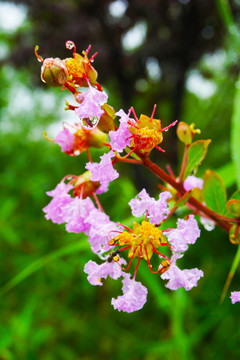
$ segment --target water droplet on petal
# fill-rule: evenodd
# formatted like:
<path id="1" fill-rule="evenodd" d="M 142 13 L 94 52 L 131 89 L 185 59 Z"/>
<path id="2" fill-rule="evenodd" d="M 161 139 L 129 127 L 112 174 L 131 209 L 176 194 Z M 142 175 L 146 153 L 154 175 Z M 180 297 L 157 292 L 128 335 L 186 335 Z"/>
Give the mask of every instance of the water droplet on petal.
<path id="1" fill-rule="evenodd" d="M 84 118 L 80 118 L 80 122 L 82 127 L 87 130 L 89 130 L 93 129 L 98 125 L 99 119 L 97 116 L 92 116 L 94 117 Z"/>

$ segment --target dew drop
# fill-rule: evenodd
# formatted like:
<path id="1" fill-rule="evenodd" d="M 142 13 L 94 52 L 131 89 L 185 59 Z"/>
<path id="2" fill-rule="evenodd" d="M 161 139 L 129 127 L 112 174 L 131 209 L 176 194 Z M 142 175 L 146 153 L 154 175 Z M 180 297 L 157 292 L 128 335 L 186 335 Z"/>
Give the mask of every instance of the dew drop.
<path id="1" fill-rule="evenodd" d="M 66 44 L 66 48 L 71 50 L 72 49 L 74 48 L 75 44 L 71 41 L 67 41 Z"/>
<path id="2" fill-rule="evenodd" d="M 84 118 L 80 118 L 80 122 L 82 127 L 87 130 L 89 130 L 93 129 L 98 125 L 99 119 L 97 116 L 92 116 L 94 117 Z"/>

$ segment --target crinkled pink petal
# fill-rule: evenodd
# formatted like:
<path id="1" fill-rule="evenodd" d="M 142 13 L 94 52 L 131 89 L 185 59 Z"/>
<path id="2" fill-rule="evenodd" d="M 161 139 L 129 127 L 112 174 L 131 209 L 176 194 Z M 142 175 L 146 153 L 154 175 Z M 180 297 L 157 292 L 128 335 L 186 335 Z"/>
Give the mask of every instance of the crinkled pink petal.
<path id="1" fill-rule="evenodd" d="M 101 281 L 102 278 L 106 279 L 108 275 L 109 276 L 115 280 L 124 274 L 123 273 L 121 267 L 115 261 L 102 263 L 103 264 L 99 265 L 95 262 L 90 260 L 86 263 L 84 268 L 84 272 L 88 274 L 87 278 L 91 285 L 104 285 Z M 125 264 L 127 262 L 123 259 L 119 259 L 119 263 L 121 264 Z"/>
<path id="2" fill-rule="evenodd" d="M 121 231 L 122 229 L 117 226 L 114 222 L 112 222 L 106 214 L 94 208 L 85 219 L 85 223 L 89 225 L 90 230 L 89 231 L 89 235 L 88 240 L 91 246 L 92 251 L 95 253 L 99 253 L 103 251 L 107 251 L 111 249 L 111 247 L 108 243 L 110 239 L 117 235 L 114 231 Z"/>
<path id="3" fill-rule="evenodd" d="M 147 289 L 141 283 L 134 280 L 135 279 L 130 279 L 130 274 L 124 274 L 123 285 L 123 295 L 118 297 L 117 299 L 113 298 L 111 302 L 115 309 L 126 312 L 130 313 L 141 309 L 144 305 L 147 300 Z"/>
<path id="4" fill-rule="evenodd" d="M 63 182 L 62 182 L 53 190 L 46 193 L 53 198 L 47 206 L 43 208 L 43 212 L 44 211 L 46 215 L 45 214 L 46 219 L 50 219 L 53 223 L 61 224 L 65 222 L 65 216 L 64 209 L 66 205 L 70 204 L 73 200 L 73 199 L 68 193 L 68 192 L 72 187 L 71 185 L 67 185 Z"/>
<path id="5" fill-rule="evenodd" d="M 95 207 L 91 199 L 90 198 L 82 199 L 75 197 L 71 203 L 65 206 L 64 211 L 63 209 L 64 213 L 65 221 L 67 222 L 66 226 L 66 230 L 69 232 L 78 233 L 83 232 L 88 235 L 90 229 L 90 225 L 87 223 L 85 221 L 91 210 L 95 209 Z"/>
<path id="6" fill-rule="evenodd" d="M 103 91 L 100 91 L 91 86 L 90 86 L 88 90 L 84 93 L 82 93 L 76 96 L 76 100 L 81 103 L 79 107 L 75 110 L 77 114 L 80 118 L 86 118 L 95 117 L 100 118 L 101 116 L 104 112 L 101 108 L 101 104 L 102 105 L 106 103 L 108 98 L 107 94 Z"/>
<path id="7" fill-rule="evenodd" d="M 172 196 L 170 192 L 164 192 L 159 195 L 159 199 L 157 200 L 154 199 L 149 196 L 145 189 L 143 189 L 134 199 L 130 200 L 129 204 L 131 208 L 133 216 L 140 217 L 144 212 L 148 211 L 149 221 L 152 224 L 159 224 L 169 213 L 168 205 L 167 200 L 168 199 Z"/>
<path id="8" fill-rule="evenodd" d="M 191 189 L 197 188 L 202 189 L 203 187 L 203 180 L 200 178 L 198 178 L 194 176 L 188 176 L 185 181 L 184 180 L 183 186 L 186 191 L 193 190 Z"/>
<path id="9" fill-rule="evenodd" d="M 233 291 L 235 292 L 231 292 L 231 296 L 230 296 L 232 304 L 235 304 L 236 302 L 240 302 L 240 291 Z"/>
<path id="10" fill-rule="evenodd" d="M 197 241 L 196 240 L 200 235 L 200 231 L 198 227 L 197 221 L 194 219 L 194 215 L 190 215 L 188 220 L 180 219 L 178 219 L 177 225 L 177 229 L 173 229 L 167 232 L 165 232 L 165 234 L 174 251 L 182 253 L 188 249 L 188 244 L 193 244 Z"/>
<path id="11" fill-rule="evenodd" d="M 172 290 L 175 290 L 183 287 L 188 291 L 197 286 L 197 283 L 200 278 L 204 276 L 203 271 L 196 268 L 192 269 L 190 269 L 180 270 L 174 261 L 166 272 L 161 275 L 161 278 L 165 280 L 169 280 L 167 284 L 166 283 L 166 287 Z"/>
<path id="12" fill-rule="evenodd" d="M 128 128 L 129 126 L 128 121 L 131 121 L 131 123 L 135 123 L 134 119 L 130 119 L 128 115 L 122 110 L 121 110 L 115 114 L 118 116 L 120 116 L 120 120 L 119 118 L 120 124 L 118 130 L 109 132 L 110 139 L 110 144 L 112 148 L 112 150 L 116 151 L 121 152 L 125 149 L 126 146 L 130 146 L 131 140 L 132 135 Z"/>
<path id="13" fill-rule="evenodd" d="M 59 132 L 55 139 L 55 143 L 56 143 L 61 147 L 61 151 L 64 152 L 68 152 L 72 150 L 74 144 L 75 138 L 73 134 L 67 129 L 65 127 L 65 129 Z"/>
<path id="14" fill-rule="evenodd" d="M 119 174 L 113 167 L 111 158 L 115 155 L 114 154 L 111 150 L 110 152 L 101 156 L 101 160 L 100 163 L 94 163 L 88 162 L 86 165 L 86 169 L 90 171 L 92 175 L 91 178 L 92 181 L 99 181 L 102 186 L 102 190 L 106 190 L 107 191 L 109 183 L 115 179 L 119 177 Z"/>

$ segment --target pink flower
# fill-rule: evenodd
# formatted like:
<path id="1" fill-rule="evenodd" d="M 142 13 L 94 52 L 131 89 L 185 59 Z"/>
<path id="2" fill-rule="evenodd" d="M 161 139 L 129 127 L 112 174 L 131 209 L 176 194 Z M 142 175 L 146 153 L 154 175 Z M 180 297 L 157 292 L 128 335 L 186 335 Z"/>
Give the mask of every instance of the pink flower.
<path id="1" fill-rule="evenodd" d="M 60 145 L 62 153 L 63 152 L 68 152 L 72 150 L 74 144 L 75 138 L 73 134 L 67 129 L 65 127 L 65 129 L 59 132 L 55 139 L 55 144 L 56 142 L 59 146 Z"/>
<path id="2" fill-rule="evenodd" d="M 112 298 L 111 302 L 114 307 L 114 309 L 119 309 L 117 310 L 122 311 L 130 313 L 141 309 L 144 305 L 147 300 L 147 289 L 140 282 L 136 282 L 134 279 L 130 279 L 130 274 L 124 274 L 123 285 L 123 289 L 122 287 L 123 293 L 124 295 L 120 296 L 116 299 Z"/>
<path id="3" fill-rule="evenodd" d="M 72 185 L 67 184 L 67 186 L 64 182 L 60 182 L 54 190 L 47 192 L 47 195 L 51 196 L 53 198 L 47 206 L 43 208 L 43 212 L 44 211 L 46 215 L 45 214 L 46 219 L 51 219 L 53 223 L 61 224 L 65 222 L 66 221 L 65 216 L 64 209 L 66 205 L 70 204 L 73 200 L 73 198 L 67 193 L 72 189 Z"/>
<path id="4" fill-rule="evenodd" d="M 104 285 L 101 281 L 102 278 L 106 279 L 108 275 L 109 276 L 115 280 L 119 278 L 119 277 L 123 275 L 121 267 L 115 261 L 109 262 L 107 261 L 99 265 L 95 262 L 90 260 L 86 263 L 84 268 L 84 272 L 88 274 L 87 278 L 91 285 Z M 124 259 L 120 259 L 119 262 L 120 264 L 124 264 L 126 263 Z"/>
<path id="5" fill-rule="evenodd" d="M 137 217 L 139 217 L 146 211 L 148 211 L 149 221 L 152 224 L 159 224 L 169 213 L 167 199 L 172 197 L 171 193 L 166 191 L 166 192 L 161 193 L 158 200 L 151 198 L 148 194 L 144 188 L 136 197 L 129 202 L 129 204 L 132 210 L 132 214 Z"/>
<path id="6" fill-rule="evenodd" d="M 183 287 L 188 291 L 197 286 L 197 283 L 200 278 L 204 276 L 203 271 L 196 268 L 192 269 L 190 269 L 180 270 L 176 265 L 176 260 L 182 256 L 180 255 L 175 255 L 175 258 L 171 264 L 170 268 L 165 272 L 161 275 L 161 278 L 165 280 L 169 280 L 167 284 L 166 283 L 166 287 L 172 290 L 175 290 Z"/>
<path id="7" fill-rule="evenodd" d="M 110 152 L 100 157 L 101 159 L 100 163 L 94 163 L 88 162 L 86 165 L 86 169 L 90 171 L 92 175 L 91 178 L 92 181 L 99 181 L 101 185 L 99 189 L 97 191 L 98 194 L 100 194 L 107 191 L 110 182 L 119 177 L 118 173 L 113 167 L 111 158 L 115 155 L 114 154 L 111 150 Z"/>
<path id="8" fill-rule="evenodd" d="M 194 215 L 190 215 L 188 220 L 180 219 L 178 219 L 177 225 L 177 229 L 173 229 L 167 232 L 165 232 L 165 234 L 174 251 L 181 253 L 187 250 L 188 248 L 188 244 L 193 244 L 197 241 L 196 240 L 200 235 L 200 231 L 198 227 L 197 221 L 194 219 Z"/>
<path id="9" fill-rule="evenodd" d="M 184 180 L 183 186 L 186 191 L 193 190 L 191 189 L 197 188 L 202 189 L 203 187 L 203 180 L 194 176 L 188 176 L 185 181 Z"/>
<path id="10" fill-rule="evenodd" d="M 90 229 L 90 225 L 87 223 L 85 221 L 91 210 L 95 209 L 95 207 L 91 199 L 90 198 L 82 199 L 75 197 L 72 202 L 66 205 L 63 210 L 64 214 L 65 221 L 67 222 L 66 226 L 66 230 L 69 232 L 78 233 L 83 232 L 88 235 Z"/>
<path id="11" fill-rule="evenodd" d="M 132 121 L 130 122 L 133 123 L 136 121 L 134 119 L 130 119 L 128 115 L 122 110 L 121 110 L 116 113 L 117 116 L 120 116 L 120 120 L 119 118 L 120 124 L 118 130 L 109 132 L 110 139 L 110 144 L 112 148 L 112 150 L 116 151 L 121 152 L 125 149 L 126 146 L 130 146 L 131 140 L 132 135 L 128 128 L 129 126 L 128 121 Z"/>
<path id="12" fill-rule="evenodd" d="M 101 109 L 101 105 L 102 105 L 106 103 L 108 98 L 107 94 L 103 91 L 100 91 L 95 88 L 89 85 L 89 89 L 87 91 L 76 96 L 76 100 L 81 103 L 80 105 L 75 111 L 80 118 L 88 118 L 97 117 L 99 121 L 101 115 L 105 112 Z M 97 126 L 97 123 L 94 125 Z"/>
<path id="13" fill-rule="evenodd" d="M 115 230 L 120 231 L 122 230 L 115 223 L 110 220 L 108 215 L 94 208 L 85 219 L 85 223 L 89 226 L 89 235 L 88 240 L 91 246 L 92 251 L 95 253 L 100 253 L 103 251 L 107 251 L 111 249 L 111 246 L 108 245 L 109 239 L 114 238 L 112 237 L 116 236 Z"/>
<path id="14" fill-rule="evenodd" d="M 240 302 L 240 291 L 233 291 L 235 292 L 231 292 L 231 296 L 230 296 L 232 304 L 235 304 L 236 302 Z"/>

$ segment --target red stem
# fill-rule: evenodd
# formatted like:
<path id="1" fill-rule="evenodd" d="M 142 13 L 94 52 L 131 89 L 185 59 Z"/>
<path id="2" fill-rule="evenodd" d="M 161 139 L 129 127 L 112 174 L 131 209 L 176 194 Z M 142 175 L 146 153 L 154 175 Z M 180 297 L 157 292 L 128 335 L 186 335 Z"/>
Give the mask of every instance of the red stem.
<path id="1" fill-rule="evenodd" d="M 177 190 L 180 195 L 184 195 L 185 193 L 182 183 L 178 183 L 176 180 L 171 177 L 160 168 L 154 163 L 145 155 L 138 151 L 137 154 L 142 160 L 143 165 L 151 171 L 159 178 L 165 182 L 171 185 L 173 188 Z M 231 227 L 231 225 L 225 221 L 221 220 L 217 213 L 208 208 L 193 197 L 188 198 L 188 203 L 195 207 L 198 211 L 199 212 L 201 212 L 209 218 L 216 222 L 221 228 L 228 232 Z M 233 222 L 237 222 L 236 220 L 234 221 L 230 220 Z"/>

